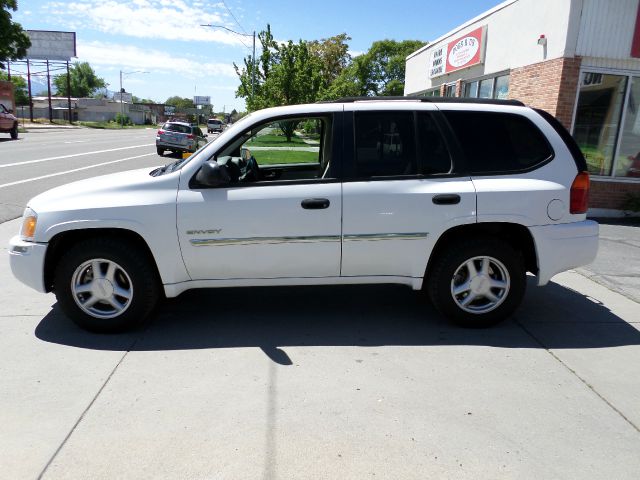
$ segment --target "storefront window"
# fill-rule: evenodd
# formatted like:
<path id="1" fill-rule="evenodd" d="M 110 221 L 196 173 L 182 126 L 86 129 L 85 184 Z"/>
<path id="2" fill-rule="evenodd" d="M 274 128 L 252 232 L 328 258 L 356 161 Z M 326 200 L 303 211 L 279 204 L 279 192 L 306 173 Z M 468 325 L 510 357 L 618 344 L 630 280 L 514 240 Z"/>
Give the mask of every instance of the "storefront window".
<path id="1" fill-rule="evenodd" d="M 590 173 L 597 175 L 611 175 L 615 146 L 627 81 L 627 77 L 623 76 L 603 74 L 583 73 L 581 80 L 573 135 L 585 155 Z M 633 148 L 631 143 L 628 148 Z"/>
<path id="2" fill-rule="evenodd" d="M 427 97 L 435 97 L 440 96 L 440 89 L 438 88 L 436 88 L 423 93 L 422 96 Z"/>
<path id="3" fill-rule="evenodd" d="M 629 96 L 622 133 L 622 137 L 619 151 L 617 157 L 615 176 L 626 177 L 640 178 L 640 77 L 632 77 L 631 80 Z"/>
<path id="4" fill-rule="evenodd" d="M 456 95 L 456 85 L 454 84 L 449 84 L 451 85 L 446 85 L 445 92 L 445 97 L 455 97 Z"/>
<path id="5" fill-rule="evenodd" d="M 493 77 L 489 79 L 487 79 L 480 81 L 479 88 L 478 97 L 481 98 L 492 98 Z"/>
<path id="6" fill-rule="evenodd" d="M 478 95 L 478 89 L 479 83 L 478 81 L 474 81 L 472 82 L 466 83 L 464 87 L 464 97 L 471 98 L 476 98 Z"/>
<path id="7" fill-rule="evenodd" d="M 509 90 L 509 75 L 503 75 L 505 76 L 496 77 L 495 81 L 494 92 L 494 98 L 499 99 L 507 99 Z"/>

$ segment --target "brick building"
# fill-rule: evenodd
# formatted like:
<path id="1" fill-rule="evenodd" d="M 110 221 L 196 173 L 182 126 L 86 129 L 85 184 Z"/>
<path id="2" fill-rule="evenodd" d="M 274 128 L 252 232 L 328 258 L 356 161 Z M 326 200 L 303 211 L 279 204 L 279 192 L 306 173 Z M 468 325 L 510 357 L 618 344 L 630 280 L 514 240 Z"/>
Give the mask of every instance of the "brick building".
<path id="1" fill-rule="evenodd" d="M 627 195 L 640 195 L 640 0 L 508 0 L 436 39 L 407 57 L 405 95 L 446 96 L 517 99 L 532 107 L 542 108 L 553 114 L 571 131 L 584 153 L 592 176 L 591 215 L 621 215 Z"/>

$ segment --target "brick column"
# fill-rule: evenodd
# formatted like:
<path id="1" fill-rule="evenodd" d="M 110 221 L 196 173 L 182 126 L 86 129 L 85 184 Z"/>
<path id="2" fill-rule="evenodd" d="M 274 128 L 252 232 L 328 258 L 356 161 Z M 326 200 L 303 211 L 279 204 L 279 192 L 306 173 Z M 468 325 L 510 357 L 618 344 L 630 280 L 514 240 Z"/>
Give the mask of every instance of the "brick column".
<path id="1" fill-rule="evenodd" d="M 568 129 L 570 128 L 578 86 L 581 57 L 573 58 L 559 58 L 513 69 L 510 71 L 509 98 L 522 101 L 529 106 L 543 109 L 555 116 Z"/>

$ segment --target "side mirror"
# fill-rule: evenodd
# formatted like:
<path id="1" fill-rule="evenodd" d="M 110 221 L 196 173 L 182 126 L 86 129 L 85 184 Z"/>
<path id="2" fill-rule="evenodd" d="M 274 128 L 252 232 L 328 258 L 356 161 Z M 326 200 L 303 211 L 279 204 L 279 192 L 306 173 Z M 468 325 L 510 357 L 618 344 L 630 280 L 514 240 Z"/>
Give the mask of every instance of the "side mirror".
<path id="1" fill-rule="evenodd" d="M 195 180 L 201 185 L 209 187 L 217 187 L 226 185 L 230 183 L 230 177 L 225 166 L 220 165 L 214 161 L 209 161 L 204 163 L 196 175 Z"/>

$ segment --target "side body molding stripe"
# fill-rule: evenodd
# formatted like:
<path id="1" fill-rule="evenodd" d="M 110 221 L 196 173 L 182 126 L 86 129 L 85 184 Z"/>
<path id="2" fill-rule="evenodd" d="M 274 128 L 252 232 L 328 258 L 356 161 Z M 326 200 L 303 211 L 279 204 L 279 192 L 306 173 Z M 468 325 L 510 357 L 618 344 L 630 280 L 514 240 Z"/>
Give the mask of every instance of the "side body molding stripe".
<path id="1" fill-rule="evenodd" d="M 337 242 L 341 241 L 340 235 L 324 235 L 320 236 L 294 236 L 272 237 L 257 237 L 235 238 L 209 239 L 190 239 L 191 245 L 195 247 L 208 246 L 221 246 L 244 245 L 296 243 Z M 359 241 L 407 240 L 418 240 L 427 238 L 428 233 L 424 232 L 417 232 L 415 233 L 391 233 L 369 234 L 351 234 L 342 236 L 342 240 L 346 242 Z"/>

